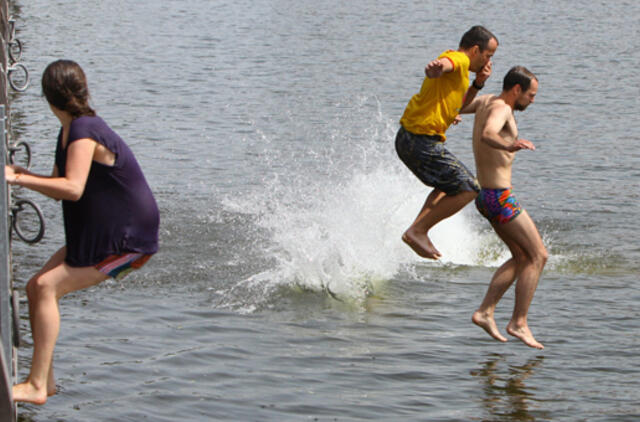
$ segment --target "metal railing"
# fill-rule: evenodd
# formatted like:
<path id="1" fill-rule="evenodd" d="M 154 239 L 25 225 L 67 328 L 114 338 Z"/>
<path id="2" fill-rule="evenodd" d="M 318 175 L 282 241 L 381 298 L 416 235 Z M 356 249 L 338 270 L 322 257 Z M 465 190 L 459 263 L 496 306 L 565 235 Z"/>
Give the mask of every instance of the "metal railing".
<path id="1" fill-rule="evenodd" d="M 5 179 L 4 168 L 0 177 L 0 330 L 2 347 L 0 368 L 1 372 L 0 395 L 0 417 L 6 421 L 8 416 L 12 422 L 16 417 L 16 411 L 11 399 L 11 390 L 14 378 L 17 374 L 17 362 L 14 341 L 14 316 L 17 312 L 14 306 L 16 303 L 12 283 L 9 229 L 10 231 L 9 192 Z M 0 156 L 7 158 L 7 121 L 5 104 L 0 104 Z"/>
<path id="2" fill-rule="evenodd" d="M 20 343 L 19 328 L 19 301 L 18 292 L 13 289 L 11 245 L 11 230 L 13 229 L 18 237 L 28 243 L 38 242 L 44 235 L 44 221 L 41 210 L 33 201 L 25 199 L 17 199 L 12 203 L 12 191 L 6 184 L 4 168 L 2 169 L 0 179 L 0 420 L 10 422 L 17 421 L 17 408 L 12 400 L 12 387 L 17 374 L 17 349 Z M 3 164 L 15 163 L 17 156 L 26 155 L 26 160 L 20 160 L 24 167 L 31 167 L 31 147 L 25 142 L 10 143 L 9 136 L 8 86 L 17 92 L 24 92 L 29 87 L 29 73 L 26 66 L 19 62 L 22 56 L 22 44 L 15 36 L 15 20 L 8 17 L 8 0 L 0 0 L 0 61 L 2 69 L 0 73 L 0 157 L 4 157 Z"/>

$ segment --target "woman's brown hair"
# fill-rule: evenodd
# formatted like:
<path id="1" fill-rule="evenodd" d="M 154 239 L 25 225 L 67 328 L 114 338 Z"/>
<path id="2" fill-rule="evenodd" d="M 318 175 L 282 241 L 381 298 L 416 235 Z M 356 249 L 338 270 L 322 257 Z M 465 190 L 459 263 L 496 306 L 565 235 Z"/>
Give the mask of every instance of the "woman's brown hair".
<path id="1" fill-rule="evenodd" d="M 74 119 L 83 116 L 95 116 L 95 112 L 89 105 L 89 92 L 86 77 L 82 69 L 76 62 L 69 60 L 58 60 L 49 64 L 45 70 L 42 77 L 42 87 L 43 93 L 49 104 L 60 110 L 65 111 L 71 114 Z"/>

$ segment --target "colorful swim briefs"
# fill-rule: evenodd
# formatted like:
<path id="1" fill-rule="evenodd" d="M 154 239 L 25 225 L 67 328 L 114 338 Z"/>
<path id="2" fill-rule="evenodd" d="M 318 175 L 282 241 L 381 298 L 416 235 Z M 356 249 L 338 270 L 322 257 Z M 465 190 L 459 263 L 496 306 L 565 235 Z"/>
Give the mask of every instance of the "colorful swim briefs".
<path id="1" fill-rule="evenodd" d="M 137 253 L 126 253 L 121 255 L 112 255 L 107 258 L 95 266 L 97 270 L 115 279 L 121 280 L 123 278 L 133 270 L 141 268 L 151 257 L 151 254 Z"/>
<path id="2" fill-rule="evenodd" d="M 511 188 L 499 189 L 487 189 L 483 188 L 476 198 L 475 203 L 478 210 L 484 216 L 493 224 L 505 224 L 511 221 L 515 218 L 522 212 L 522 208 L 511 192 Z"/>
<path id="3" fill-rule="evenodd" d="M 472 191 L 479 192 L 480 187 L 471 171 L 450 152 L 444 147 L 444 143 L 438 134 L 434 136 L 426 135 L 416 135 L 400 127 L 396 137 L 396 150 L 399 157 L 405 164 L 422 182 L 428 186 L 434 187 L 444 192 L 448 195 L 456 195 L 464 191 Z"/>

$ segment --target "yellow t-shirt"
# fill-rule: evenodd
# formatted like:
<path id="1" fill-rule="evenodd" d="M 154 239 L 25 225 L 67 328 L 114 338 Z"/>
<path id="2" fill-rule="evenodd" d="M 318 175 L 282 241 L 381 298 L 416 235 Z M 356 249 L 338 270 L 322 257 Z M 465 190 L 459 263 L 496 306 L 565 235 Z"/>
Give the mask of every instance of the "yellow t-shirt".
<path id="1" fill-rule="evenodd" d="M 462 52 L 449 50 L 442 53 L 439 58 L 448 58 L 452 63 L 454 67 L 451 72 L 444 73 L 438 78 L 425 78 L 419 93 L 414 95 L 409 102 L 399 123 L 409 132 L 421 135 L 439 135 L 445 140 L 445 132 L 459 113 L 465 95 L 469 85 L 469 69 L 470 61 L 468 56 Z"/>

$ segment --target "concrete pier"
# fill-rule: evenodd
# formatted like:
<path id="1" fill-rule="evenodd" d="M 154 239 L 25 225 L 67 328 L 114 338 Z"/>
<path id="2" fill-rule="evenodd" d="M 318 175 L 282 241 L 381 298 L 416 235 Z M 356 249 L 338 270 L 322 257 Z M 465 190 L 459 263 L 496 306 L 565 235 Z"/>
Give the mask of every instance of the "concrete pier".
<path id="1" fill-rule="evenodd" d="M 11 228 L 9 207 L 10 201 L 8 188 L 5 181 L 3 169 L 0 173 L 0 331 L 1 337 L 0 360 L 0 420 L 8 422 L 15 422 L 17 418 L 16 408 L 11 398 L 11 390 L 17 371 L 17 351 L 14 345 L 13 320 L 13 308 L 12 304 L 13 290 L 11 265 L 10 232 Z M 9 0 L 0 0 L 0 65 L 2 69 L 0 73 L 0 156 L 7 160 L 8 112 L 9 108 L 8 97 L 8 82 L 7 78 L 9 61 L 8 52 L 11 30 L 9 19 Z"/>

